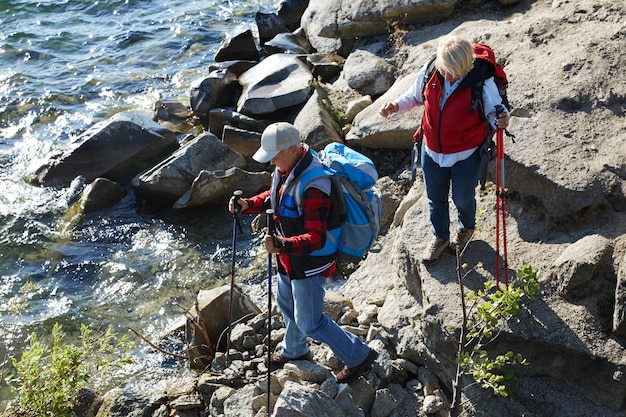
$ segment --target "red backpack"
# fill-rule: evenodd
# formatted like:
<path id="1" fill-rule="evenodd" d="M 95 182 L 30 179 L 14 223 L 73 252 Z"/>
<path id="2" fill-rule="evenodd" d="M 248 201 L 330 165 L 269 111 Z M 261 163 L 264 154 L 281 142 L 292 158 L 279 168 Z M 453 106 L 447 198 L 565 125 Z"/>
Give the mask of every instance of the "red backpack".
<path id="1" fill-rule="evenodd" d="M 502 100 L 502 104 L 510 111 L 510 108 L 507 95 L 508 81 L 506 74 L 501 66 L 496 62 L 495 53 L 488 45 L 475 43 L 473 46 L 476 59 L 480 59 L 489 63 L 494 67 L 493 74 L 494 80 Z M 482 94 L 480 99 L 482 101 Z"/>

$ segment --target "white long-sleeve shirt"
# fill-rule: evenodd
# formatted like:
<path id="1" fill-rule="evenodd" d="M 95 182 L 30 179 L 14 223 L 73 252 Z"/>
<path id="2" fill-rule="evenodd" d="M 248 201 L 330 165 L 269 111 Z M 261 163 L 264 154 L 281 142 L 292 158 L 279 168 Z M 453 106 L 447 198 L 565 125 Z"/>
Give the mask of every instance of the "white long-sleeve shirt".
<path id="1" fill-rule="evenodd" d="M 422 94 L 425 74 L 429 63 L 426 63 L 419 72 L 416 81 L 409 90 L 395 100 L 398 107 L 397 115 L 406 112 L 419 105 L 423 105 Z M 495 106 L 503 104 L 493 77 L 491 77 L 483 82 L 483 103 L 485 110 L 486 116 L 494 128 L 496 128 Z M 477 149 L 475 148 L 460 152 L 449 154 L 438 153 L 424 146 L 425 151 L 436 163 L 442 167 L 449 167 L 453 165 L 457 162 L 467 158 Z M 445 79 L 443 85 L 442 99 L 440 105 L 440 109 L 442 109 L 446 101 L 458 85 L 465 78 L 465 74 L 452 85 Z M 505 109 L 508 115 L 508 109 Z"/>

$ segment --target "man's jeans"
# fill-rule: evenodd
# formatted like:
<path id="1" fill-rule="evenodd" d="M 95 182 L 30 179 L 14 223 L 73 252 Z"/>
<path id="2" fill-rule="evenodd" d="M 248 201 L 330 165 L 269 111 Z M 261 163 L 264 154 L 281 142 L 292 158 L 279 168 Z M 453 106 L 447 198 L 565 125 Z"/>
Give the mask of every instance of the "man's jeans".
<path id="1" fill-rule="evenodd" d="M 324 295 L 325 291 L 323 286 L 325 278 L 320 275 L 305 279 L 291 280 L 285 275 L 278 273 L 277 303 L 283 314 L 286 330 L 285 336 L 282 343 L 282 354 L 288 358 L 295 358 L 307 354 L 309 350 L 306 338 L 308 336 L 320 342 L 327 344 L 336 356 L 348 367 L 353 367 L 364 361 L 369 353 L 369 347 L 356 336 L 344 330 L 324 313 Z"/>
<path id="2" fill-rule="evenodd" d="M 452 199 L 458 212 L 458 225 L 462 228 L 475 229 L 476 205 L 475 194 L 478 181 L 480 158 L 479 152 L 474 152 L 469 158 L 457 162 L 451 167 L 440 167 L 426 152 L 422 152 L 422 168 L 426 192 L 428 198 L 430 219 L 433 233 L 444 240 L 450 239 L 450 217 L 448 200 L 450 185 L 452 185 Z"/>

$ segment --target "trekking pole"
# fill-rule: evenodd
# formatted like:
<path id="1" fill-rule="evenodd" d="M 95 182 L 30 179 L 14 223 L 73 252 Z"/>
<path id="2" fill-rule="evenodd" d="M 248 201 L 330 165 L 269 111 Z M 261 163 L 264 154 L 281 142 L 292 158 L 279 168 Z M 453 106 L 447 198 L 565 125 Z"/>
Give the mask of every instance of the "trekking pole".
<path id="1" fill-rule="evenodd" d="M 499 266 L 501 260 L 503 263 L 505 281 L 505 285 L 508 289 L 508 259 L 507 250 L 506 227 L 506 201 L 505 197 L 506 191 L 504 171 L 504 140 L 503 129 L 497 128 L 496 133 L 496 288 L 498 287 L 500 275 Z M 503 253 L 501 257 L 500 250 L 500 220 L 502 223 L 502 231 Z M 498 117 L 505 109 L 500 105 L 496 105 L 496 117 Z"/>
<path id="2" fill-rule="evenodd" d="M 270 416 L 271 412 L 270 401 L 270 397 L 271 389 L 270 391 L 271 359 L 272 352 L 271 349 L 271 331 L 272 305 L 271 301 L 272 293 L 272 254 L 268 252 L 268 305 L 267 338 L 267 365 L 268 369 L 267 380 L 267 415 Z M 274 213 L 274 209 L 266 209 L 267 221 L 268 234 L 273 237 L 275 232 Z"/>
<path id="3" fill-rule="evenodd" d="M 496 160 L 496 198 L 495 205 L 496 223 L 495 238 L 496 260 L 495 269 L 496 289 L 500 288 L 499 287 L 499 280 L 500 274 L 499 270 L 500 266 L 500 202 L 500 170 L 499 153 L 500 145 L 497 141 Z"/>
<path id="4" fill-rule="evenodd" d="M 421 152 L 421 141 L 417 142 L 414 142 L 411 152 L 411 180 L 412 184 L 415 180 L 417 175 L 417 168 L 420 164 Z"/>
<path id="5" fill-rule="evenodd" d="M 460 253 L 458 244 L 455 246 L 456 268 L 457 277 L 460 289 L 462 313 L 462 319 L 459 339 L 459 343 L 457 349 L 457 357 L 459 357 L 463 354 L 466 340 L 467 326 L 467 308 L 465 299 L 465 295 Z M 461 394 L 461 385 L 463 374 L 461 367 L 461 363 L 460 360 L 457 364 L 456 376 L 452 386 L 453 390 L 452 409 L 456 411 L 460 403 Z"/>
<path id="6" fill-rule="evenodd" d="M 232 246 L 231 278 L 230 288 L 229 307 L 227 342 L 226 352 L 227 358 L 227 362 L 230 362 L 230 341 L 232 322 L 233 298 L 234 294 L 233 294 L 235 275 L 236 248 L 237 238 L 237 228 L 243 234 L 243 230 L 240 223 L 238 214 L 240 210 L 238 202 L 243 192 L 240 190 L 236 190 L 233 192 L 234 202 L 233 223 Z"/>

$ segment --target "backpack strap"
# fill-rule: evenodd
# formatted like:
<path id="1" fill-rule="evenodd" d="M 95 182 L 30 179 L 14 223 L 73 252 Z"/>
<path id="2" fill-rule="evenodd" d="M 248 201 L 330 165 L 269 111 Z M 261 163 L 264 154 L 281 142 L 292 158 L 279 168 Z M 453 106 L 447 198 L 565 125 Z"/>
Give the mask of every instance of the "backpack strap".
<path id="1" fill-rule="evenodd" d="M 426 69 L 424 74 L 422 90 L 422 103 L 426 101 L 425 94 L 426 87 L 432 77 L 436 71 L 436 55 L 433 55 L 428 62 L 426 66 Z M 420 125 L 415 132 L 412 137 L 412 141 L 414 144 L 422 141 L 423 137 L 423 133 L 422 128 L 420 122 Z"/>
<path id="2" fill-rule="evenodd" d="M 304 191 L 306 187 L 312 180 L 323 177 L 329 177 L 333 175 L 332 173 L 325 169 L 320 167 L 320 168 L 311 169 L 307 171 L 298 178 L 297 183 L 298 190 L 295 194 L 295 198 L 297 205 L 299 214 L 302 214 L 302 198 Z"/>
<path id="3" fill-rule="evenodd" d="M 346 216 L 346 208 L 342 193 L 342 188 L 338 176 L 333 174 L 332 168 L 326 166 L 309 170 L 302 175 L 295 186 L 299 188 L 295 195 L 295 199 L 298 211 L 302 216 L 302 197 L 307 185 L 312 181 L 318 178 L 329 177 L 331 182 L 331 198 L 333 202 L 333 206 L 329 214 L 328 223 L 328 228 L 326 236 L 330 243 L 336 248 L 341 225 L 345 222 Z"/>
<path id="4" fill-rule="evenodd" d="M 471 106 L 470 113 L 472 113 L 478 109 L 480 117 L 484 124 L 490 137 L 495 133 L 495 130 L 489 121 L 486 115 L 485 110 L 483 98 L 483 94 L 484 80 L 480 80 L 471 87 Z"/>
<path id="5" fill-rule="evenodd" d="M 484 84 L 484 80 L 478 82 L 472 86 L 472 106 L 470 112 L 472 112 L 478 108 L 480 112 L 480 116 L 484 123 L 490 137 L 494 135 L 496 130 L 489 121 L 486 115 L 484 105 L 482 92 Z M 515 136 L 506 129 L 502 129 L 506 135 L 515 143 Z M 506 103 L 502 102 L 508 110 L 508 100 Z"/>
<path id="6" fill-rule="evenodd" d="M 422 102 L 426 101 L 425 100 L 425 93 L 426 87 L 436 70 L 436 55 L 433 55 L 428 62 L 424 76 L 423 80 L 422 97 Z"/>

